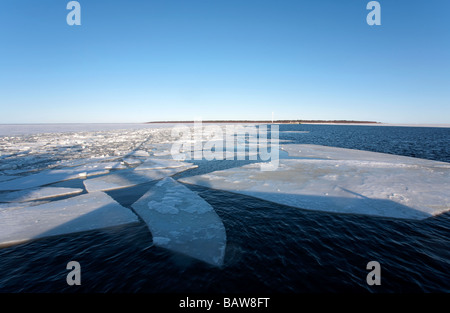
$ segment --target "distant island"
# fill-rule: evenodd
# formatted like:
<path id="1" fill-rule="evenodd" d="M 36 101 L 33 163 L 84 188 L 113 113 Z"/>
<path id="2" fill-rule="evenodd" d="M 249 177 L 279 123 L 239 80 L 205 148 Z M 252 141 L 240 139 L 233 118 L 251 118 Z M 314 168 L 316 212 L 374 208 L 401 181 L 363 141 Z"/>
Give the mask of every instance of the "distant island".
<path id="1" fill-rule="evenodd" d="M 257 123 L 272 124 L 270 123 L 279 124 L 379 124 L 379 122 L 371 121 L 365 121 L 343 120 L 273 120 L 275 121 L 267 120 L 206 120 L 201 123 Z M 179 123 L 184 124 L 189 123 L 193 123 L 196 121 L 154 121 L 152 122 L 147 122 L 148 124 L 157 123 Z"/>

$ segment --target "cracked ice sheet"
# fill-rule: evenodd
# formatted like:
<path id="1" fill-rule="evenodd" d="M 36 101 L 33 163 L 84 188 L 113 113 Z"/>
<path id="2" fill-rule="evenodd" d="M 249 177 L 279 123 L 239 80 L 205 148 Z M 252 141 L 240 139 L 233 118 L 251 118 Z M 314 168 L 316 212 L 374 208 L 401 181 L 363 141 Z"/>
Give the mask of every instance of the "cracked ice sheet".
<path id="1" fill-rule="evenodd" d="M 124 170 L 111 174 L 86 180 L 83 182 L 88 192 L 113 190 L 130 187 L 166 177 L 171 176 L 189 169 L 196 168 L 198 165 L 187 165 L 182 167 L 164 169 L 144 170 L 139 170 L 137 171 L 133 169 L 129 170 Z"/>
<path id="2" fill-rule="evenodd" d="M 153 240 L 154 244 L 192 257 L 216 266 L 222 266 L 224 258 L 226 243 L 226 235 L 225 228 L 221 220 L 214 210 L 208 203 L 195 193 L 183 185 L 169 177 L 160 181 L 138 200 L 132 206 L 135 211 L 147 224 L 153 236 Z"/>
<path id="3" fill-rule="evenodd" d="M 137 223 L 139 218 L 130 210 L 123 207 L 106 194 L 101 192 L 87 194 L 73 197 L 65 200 L 55 201 L 44 204 L 11 210 L 6 210 L 0 211 L 0 246 L 6 246 L 40 238 L 79 232 L 133 223 Z"/>
<path id="4" fill-rule="evenodd" d="M 260 172 L 260 164 L 256 163 L 237 168 L 213 172 L 208 174 L 183 178 L 179 181 L 216 189 L 239 193 L 282 204 L 305 209 L 342 213 L 363 214 L 395 218 L 422 219 L 442 213 L 450 209 L 450 163 L 438 162 L 363 151 L 326 147 L 315 146 L 302 156 L 321 159 L 280 159 L 279 167 L 274 171 Z M 331 156 L 336 159 L 325 159 Z"/>
<path id="5" fill-rule="evenodd" d="M 55 197 L 73 195 L 81 193 L 84 189 L 76 188 L 54 187 L 43 187 L 39 188 L 11 192 L 4 194 L 0 194 L 0 202 L 21 202 L 37 200 L 46 199 Z"/>

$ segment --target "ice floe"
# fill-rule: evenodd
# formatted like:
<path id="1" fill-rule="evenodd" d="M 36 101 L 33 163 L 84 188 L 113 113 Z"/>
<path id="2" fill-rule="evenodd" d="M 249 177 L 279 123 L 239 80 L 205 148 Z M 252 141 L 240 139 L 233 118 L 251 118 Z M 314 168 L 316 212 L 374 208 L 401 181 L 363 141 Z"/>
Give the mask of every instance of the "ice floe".
<path id="1" fill-rule="evenodd" d="M 39 205 L 0 211 L 0 245 L 3 246 L 15 244 L 35 239 L 53 236 L 97 229 L 138 222 L 137 216 L 129 209 L 125 208 L 120 205 L 109 196 L 101 192 L 97 192 L 77 196 L 63 200 L 55 201 Z"/>
<path id="2" fill-rule="evenodd" d="M 4 203 L 0 203 L 0 211 L 14 210 L 17 209 L 34 206 L 44 204 L 50 202 L 47 200 L 39 200 L 37 201 L 20 202 Z"/>
<path id="3" fill-rule="evenodd" d="M 123 161 L 125 164 L 130 165 L 137 165 L 142 163 L 142 161 L 138 159 L 129 157 L 130 158 L 124 158 Z"/>
<path id="4" fill-rule="evenodd" d="M 73 179 L 86 177 L 88 173 L 71 170 L 46 170 L 41 172 L 27 176 L 22 177 L 12 180 L 0 182 L 0 190 L 22 190 L 42 186 L 61 181 Z"/>
<path id="5" fill-rule="evenodd" d="M 309 145 L 289 145 L 282 147 L 291 155 L 299 159 L 280 159 L 278 168 L 273 171 L 262 171 L 257 163 L 192 177 L 183 178 L 179 181 L 247 195 L 278 203 L 305 209 L 342 213 L 363 214 L 395 218 L 422 219 L 450 210 L 450 164 L 446 163 L 364 151 Z"/>
<path id="6" fill-rule="evenodd" d="M 33 188 L 43 186 L 57 182 L 74 179 L 81 178 L 85 178 L 90 176 L 104 174 L 109 173 L 109 170 L 92 168 L 91 169 L 81 168 L 83 169 L 76 168 L 78 169 L 69 169 L 49 170 L 45 170 L 38 173 L 18 178 L 11 180 L 0 182 L 0 190 L 21 190 Z"/>
<path id="7" fill-rule="evenodd" d="M 83 192 L 83 189 L 77 188 L 55 187 L 40 187 L 42 188 L 37 188 L 17 191 L 5 193 L 0 194 L 0 202 L 21 202 L 37 200 L 46 199 L 55 197 L 64 196 L 75 195 Z"/>
<path id="8" fill-rule="evenodd" d="M 364 161 L 379 162 L 390 163 L 396 166 L 422 166 L 450 168 L 450 164 L 449 163 L 423 159 L 390 154 L 359 150 L 333 147 L 307 144 L 288 144 L 282 146 L 282 150 L 288 153 L 288 157 L 297 158 L 324 159 L 335 160 Z"/>
<path id="9" fill-rule="evenodd" d="M 143 163 L 135 168 L 135 170 L 149 170 L 156 169 L 173 168 L 177 168 L 181 167 L 192 166 L 192 164 L 169 159 L 165 159 L 149 158 Z"/>
<path id="10" fill-rule="evenodd" d="M 83 182 L 88 192 L 101 191 L 105 191 L 130 187 L 177 174 L 186 170 L 197 167 L 197 165 L 185 165 L 185 166 L 174 168 L 168 168 L 148 170 L 137 170 L 133 169 L 127 170 L 122 170 L 115 173 L 99 177 L 88 179 Z"/>
<path id="11" fill-rule="evenodd" d="M 6 181 L 14 179 L 21 177 L 19 176 L 14 176 L 0 175 L 0 182 Z"/>
<path id="12" fill-rule="evenodd" d="M 154 244 L 192 257 L 216 266 L 221 266 L 224 260 L 226 243 L 226 234 L 224 226 L 221 220 L 212 207 L 203 199 L 185 186 L 168 177 L 160 181 L 154 186 L 136 202 L 132 206 L 135 211 L 147 224 L 153 236 L 153 240 Z"/>
<path id="13" fill-rule="evenodd" d="M 137 150 L 132 152 L 131 153 L 127 155 L 129 156 L 142 157 L 149 157 L 150 155 L 147 151 L 143 150 Z"/>

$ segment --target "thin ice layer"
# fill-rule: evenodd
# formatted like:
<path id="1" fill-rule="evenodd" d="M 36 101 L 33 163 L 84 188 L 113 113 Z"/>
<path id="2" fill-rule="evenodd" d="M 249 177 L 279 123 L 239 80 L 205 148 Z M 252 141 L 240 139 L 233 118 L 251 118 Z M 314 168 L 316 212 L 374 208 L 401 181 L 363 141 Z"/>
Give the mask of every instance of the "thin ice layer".
<path id="1" fill-rule="evenodd" d="M 5 193 L 0 194 L 0 202 L 22 202 L 29 201 L 38 200 L 56 197 L 63 196 L 73 195 L 81 193 L 84 189 L 77 188 L 55 187 L 43 187 L 37 188 L 24 190 Z"/>
<path id="2" fill-rule="evenodd" d="M 138 222 L 137 216 L 130 210 L 121 206 L 109 196 L 101 192 L 82 195 L 63 200 L 50 202 L 41 205 L 0 211 L 0 245 L 4 246 L 41 238 L 72 233 Z"/>
<path id="3" fill-rule="evenodd" d="M 170 176 L 188 169 L 197 167 L 196 164 L 182 167 L 165 169 L 145 170 L 123 170 L 116 173 L 85 180 L 84 184 L 88 192 L 113 190 L 130 187 L 166 177 Z"/>
<path id="4" fill-rule="evenodd" d="M 223 265 L 226 243 L 226 235 L 224 226 L 221 220 L 212 207 L 198 195 L 186 187 L 169 177 L 162 180 L 153 187 L 136 202 L 132 206 L 135 211 L 147 224 L 153 236 L 154 244 L 171 250 L 179 252 L 211 264 L 217 266 Z"/>
<path id="5" fill-rule="evenodd" d="M 258 163 L 197 176 L 182 178 L 180 181 L 243 194 L 282 204 L 305 209 L 342 213 L 363 214 L 395 218 L 422 219 L 450 210 L 450 167 L 448 163 L 400 157 L 393 155 L 362 151 L 319 146 L 313 147 L 299 159 L 280 159 L 279 167 L 274 171 L 262 172 Z"/>

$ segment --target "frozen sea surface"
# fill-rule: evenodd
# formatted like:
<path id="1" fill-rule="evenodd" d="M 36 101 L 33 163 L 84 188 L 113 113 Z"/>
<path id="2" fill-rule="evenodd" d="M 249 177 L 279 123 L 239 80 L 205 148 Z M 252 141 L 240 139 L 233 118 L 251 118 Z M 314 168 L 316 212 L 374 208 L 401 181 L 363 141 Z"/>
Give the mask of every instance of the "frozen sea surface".
<path id="1" fill-rule="evenodd" d="M 384 292 L 450 291 L 450 257 L 449 252 L 450 214 L 445 213 L 422 220 L 408 220 L 388 217 L 309 211 L 247 195 L 193 185 L 183 185 L 211 205 L 227 232 L 222 266 L 218 267 L 167 247 L 167 236 L 154 236 L 141 217 L 137 223 L 60 234 L 0 249 L 0 292 L 71 292 L 70 286 L 65 283 L 67 261 L 78 260 L 83 270 L 81 291 L 92 292 L 315 292 L 355 291 Z M 98 128 L 94 129 L 31 131 L 21 130 L 22 134 L 10 134 L 0 137 L 0 177 L 15 176 L 10 180 L 2 179 L 1 184 L 54 170 L 68 170 L 90 164 L 107 163 L 122 164 L 97 178 L 132 171 L 149 157 L 170 158 L 170 148 L 174 140 L 170 127 L 117 128 L 116 124 L 112 129 Z M 319 158 L 330 171 L 338 163 L 345 170 L 358 171 L 360 166 L 367 166 L 367 161 L 360 160 L 356 169 L 353 155 L 349 158 L 336 150 L 323 158 L 324 146 L 346 148 L 419 158 L 383 169 L 386 175 L 398 173 L 399 168 L 414 170 L 414 163 L 424 159 L 450 163 L 449 129 L 436 128 L 306 125 L 280 125 L 280 140 L 292 155 L 288 158 L 280 152 L 282 166 L 295 166 L 295 159 L 310 158 L 308 167 L 315 168 Z M 61 201 L 73 201 L 77 197 L 89 198 L 94 194 L 85 189 L 84 182 L 91 178 L 83 177 L 49 183 L 38 187 L 83 188 L 83 195 L 67 195 L 62 198 L 0 204 L 0 213 L 18 221 L 26 216 L 22 210 L 44 214 L 57 224 L 62 221 L 48 212 L 62 210 Z M 198 167 L 174 174 L 171 178 L 178 182 L 190 177 L 251 167 L 260 160 L 239 160 L 211 161 L 191 161 Z M 126 212 L 134 214 L 133 204 L 151 190 L 162 188 L 156 180 L 104 192 Z M 381 263 L 382 269 L 382 285 L 375 290 L 366 284 L 366 263 L 375 260 Z M 164 205 L 165 201 L 177 198 L 160 196 L 152 205 L 161 210 L 175 211 L 177 205 Z M 440 169 L 431 166 L 418 176 L 422 185 Z M 295 154 L 295 147 L 288 144 L 309 144 L 308 156 Z M 446 192 L 444 184 L 427 193 L 430 198 Z M 378 194 L 384 191 L 381 185 L 371 184 Z M 377 172 L 387 160 L 378 160 Z M 171 228 L 173 239 L 181 232 Z M 27 226 L 19 231 L 35 230 Z M 86 225 L 97 220 L 88 218 Z M 392 199 L 402 200 L 394 193 Z M 212 244 L 218 238 L 211 235 Z M 1 194 L 11 193 L 5 189 Z M 327 179 L 333 181 L 331 174 Z"/>
<path id="2" fill-rule="evenodd" d="M 274 202 L 299 208 L 340 213 L 364 214 L 396 218 L 424 219 L 450 210 L 450 167 L 449 163 L 363 151 L 322 146 L 290 144 L 282 147 L 288 154 L 288 158 L 279 160 L 279 167 L 273 171 L 261 171 L 260 164 L 256 163 L 243 166 L 180 179 L 181 182 L 196 184 L 215 189 L 239 193 Z"/>

